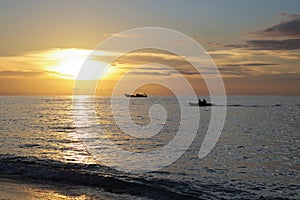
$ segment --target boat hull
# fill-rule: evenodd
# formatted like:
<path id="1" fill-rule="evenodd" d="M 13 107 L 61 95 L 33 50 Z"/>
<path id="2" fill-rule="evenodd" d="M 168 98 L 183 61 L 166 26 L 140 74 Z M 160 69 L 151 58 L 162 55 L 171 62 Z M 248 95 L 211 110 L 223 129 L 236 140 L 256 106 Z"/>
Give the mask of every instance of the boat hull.
<path id="1" fill-rule="evenodd" d="M 195 103 L 189 103 L 190 107 L 191 106 L 206 107 L 211 106 L 214 104 L 210 103 L 203 104 Z"/>
<path id="2" fill-rule="evenodd" d="M 134 94 L 136 95 L 132 94 L 125 94 L 127 93 L 123 94 L 127 97 L 140 98 L 145 98 L 148 96 L 145 94 Z"/>

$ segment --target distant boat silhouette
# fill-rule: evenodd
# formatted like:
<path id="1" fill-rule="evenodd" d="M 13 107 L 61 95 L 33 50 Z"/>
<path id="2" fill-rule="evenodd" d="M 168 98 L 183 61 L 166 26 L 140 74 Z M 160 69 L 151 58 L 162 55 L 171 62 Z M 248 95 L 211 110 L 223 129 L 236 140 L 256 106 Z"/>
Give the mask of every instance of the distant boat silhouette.
<path id="1" fill-rule="evenodd" d="M 127 93 L 123 94 L 127 97 L 147 97 L 147 94 L 143 93 L 145 94 L 136 93 L 138 94 L 125 94 Z"/>
<path id="2" fill-rule="evenodd" d="M 204 107 L 209 106 L 213 106 L 213 104 L 211 103 L 204 103 L 206 104 L 200 103 L 202 104 L 196 103 L 189 103 L 190 106 L 195 106 Z"/>
<path id="3" fill-rule="evenodd" d="M 210 103 L 207 103 L 205 99 L 204 98 L 202 102 L 199 98 L 199 100 L 198 103 L 189 103 L 190 106 L 197 106 L 202 107 L 211 106 L 214 104 Z"/>

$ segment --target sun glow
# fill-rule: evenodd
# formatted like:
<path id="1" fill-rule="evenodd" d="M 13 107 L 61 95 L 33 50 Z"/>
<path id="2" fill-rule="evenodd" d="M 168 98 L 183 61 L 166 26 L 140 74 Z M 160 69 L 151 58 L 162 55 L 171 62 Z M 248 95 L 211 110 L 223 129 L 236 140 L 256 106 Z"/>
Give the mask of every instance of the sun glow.
<path id="1" fill-rule="evenodd" d="M 51 60 L 50 65 L 45 68 L 50 71 L 54 72 L 55 76 L 66 79 L 76 79 L 78 74 L 80 70 L 84 64 L 91 66 L 89 70 L 91 71 L 88 73 L 92 75 L 86 78 L 90 80 L 98 79 L 98 74 L 92 73 L 95 71 L 99 71 L 99 67 L 104 69 L 108 64 L 104 60 L 106 56 L 110 56 L 112 54 L 108 52 L 93 52 L 96 57 L 90 58 L 89 57 L 93 50 L 81 49 L 75 49 L 57 49 L 53 50 L 46 54 L 47 59 Z M 102 78 L 109 78 L 112 72 L 109 68 L 108 69 Z"/>

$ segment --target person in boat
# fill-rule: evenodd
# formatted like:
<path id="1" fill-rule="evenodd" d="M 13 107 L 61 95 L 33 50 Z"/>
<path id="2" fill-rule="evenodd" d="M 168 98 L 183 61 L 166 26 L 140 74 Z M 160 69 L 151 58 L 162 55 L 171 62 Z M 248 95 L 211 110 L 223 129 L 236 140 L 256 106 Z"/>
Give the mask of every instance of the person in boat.
<path id="1" fill-rule="evenodd" d="M 198 100 L 198 105 L 201 105 L 202 103 L 201 99 Z"/>
<path id="2" fill-rule="evenodd" d="M 206 105 L 207 103 L 205 99 L 204 98 L 202 102 L 200 98 L 198 101 L 198 105 L 200 106 L 201 105 Z"/>

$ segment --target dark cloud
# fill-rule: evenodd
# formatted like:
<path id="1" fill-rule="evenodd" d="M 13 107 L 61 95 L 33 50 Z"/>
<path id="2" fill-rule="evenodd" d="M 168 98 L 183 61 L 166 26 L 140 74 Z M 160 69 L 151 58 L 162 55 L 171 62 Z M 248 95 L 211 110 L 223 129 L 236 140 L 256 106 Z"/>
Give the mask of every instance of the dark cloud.
<path id="1" fill-rule="evenodd" d="M 292 14 L 286 13 L 282 13 L 279 15 L 287 17 L 291 19 L 300 17 L 300 14 Z"/>
<path id="2" fill-rule="evenodd" d="M 151 65 L 147 66 L 140 66 L 137 70 L 133 70 L 130 74 L 137 75 L 170 76 L 178 73 L 185 76 L 192 76 L 211 75 L 215 74 L 216 75 L 220 73 L 223 75 L 230 76 L 241 77 L 257 73 L 257 69 L 252 68 L 255 67 L 260 67 L 277 66 L 277 63 L 269 62 L 257 62 L 231 63 L 220 65 L 218 67 L 219 71 L 209 66 L 201 67 L 201 74 L 190 64 L 182 58 L 174 56 L 170 57 L 171 54 L 167 52 L 160 52 L 157 54 L 153 53 L 145 54 L 133 54 L 125 56 L 121 59 L 117 60 L 117 62 L 122 61 L 121 63 L 127 63 L 124 67 L 120 66 L 124 69 L 130 70 L 134 68 L 134 66 L 147 63 L 158 63 L 163 65 L 161 66 L 153 65 L 153 68 Z M 168 67 L 162 66 L 167 64 Z M 172 68 L 177 71 L 178 72 L 173 71 Z M 251 45 L 247 43 L 248 47 Z"/>
<path id="3" fill-rule="evenodd" d="M 227 45 L 224 47 L 231 48 L 244 48 L 254 50 L 293 50 L 300 49 L 300 39 L 295 39 L 275 40 L 266 40 L 262 39 L 260 40 L 249 40 L 242 44 L 233 44 Z"/>
<path id="4" fill-rule="evenodd" d="M 254 50 L 293 50 L 300 49 L 300 15 L 296 14 L 291 14 L 283 13 L 280 15 L 288 18 L 284 21 L 274 25 L 258 31 L 253 32 L 249 35 L 257 39 L 251 39 L 244 42 L 240 44 L 230 44 L 224 47 L 231 48 L 242 48 Z"/>
<path id="5" fill-rule="evenodd" d="M 174 66 L 181 65 L 188 63 L 185 59 L 178 55 L 170 53 L 171 52 L 157 52 L 153 51 L 155 52 L 137 52 L 129 53 L 118 58 L 114 63 L 118 63 L 122 64 L 123 63 L 136 65 L 140 65 L 148 63 L 157 63 Z"/>
<path id="6" fill-rule="evenodd" d="M 233 66 L 219 66 L 219 69 L 222 75 L 233 76 L 238 76 L 240 77 L 249 75 L 253 74 L 253 70 L 249 68 L 244 68 L 240 66 L 236 66 L 232 65 Z"/>
<path id="7" fill-rule="evenodd" d="M 257 71 L 251 67 L 260 67 L 275 66 L 279 64 L 273 63 L 268 63 L 256 62 L 252 62 L 250 63 L 236 63 L 232 64 L 228 63 L 228 64 L 219 65 L 219 69 L 221 73 L 222 74 L 228 76 L 232 76 L 245 77 L 251 75 L 251 76 L 257 73 Z"/>
<path id="8" fill-rule="evenodd" d="M 152 54 L 145 54 L 142 56 L 138 56 L 139 59 L 135 59 L 138 57 L 136 55 L 128 56 L 126 60 L 122 59 L 123 63 L 129 64 L 132 66 L 125 66 L 121 68 L 125 69 L 130 70 L 136 65 L 144 63 L 155 63 L 155 62 L 169 66 L 169 67 L 162 66 L 158 66 L 154 65 L 153 67 L 149 66 L 138 67 L 138 70 L 134 70 L 129 74 L 140 75 L 150 75 L 165 76 L 169 76 L 178 73 L 185 76 L 194 76 L 218 74 L 220 73 L 224 75 L 231 76 L 243 76 L 250 75 L 256 73 L 256 71 L 250 67 L 260 67 L 275 66 L 279 64 L 268 62 L 257 62 L 237 63 L 229 64 L 231 63 L 220 65 L 218 66 L 219 71 L 214 68 L 208 66 L 206 67 L 201 67 L 201 74 L 193 67 L 187 61 L 181 60 L 177 57 L 169 57 L 170 54 L 166 54 L 166 57 L 159 54 L 158 55 Z M 176 72 L 171 69 L 171 68 L 178 71 Z"/>
<path id="9" fill-rule="evenodd" d="M 245 67 L 249 67 L 264 66 L 274 66 L 279 64 L 273 63 L 262 63 L 256 62 L 254 63 L 247 63 L 231 64 L 226 64 L 221 66 L 232 67 L 240 67 L 238 66 Z"/>
<path id="10" fill-rule="evenodd" d="M 180 74 L 186 76 L 196 76 L 212 74 L 218 74 L 219 72 L 214 67 L 206 66 L 201 66 L 200 70 L 201 73 L 196 69 L 186 60 L 182 57 L 178 55 L 163 50 L 149 49 L 143 49 L 145 50 L 134 51 L 120 57 L 114 62 L 112 66 L 116 66 L 126 70 L 130 70 L 136 66 L 146 64 L 151 66 L 138 67 L 137 71 L 131 74 L 155 75 L 162 76 L 167 76 L 175 74 Z M 160 73 L 158 74 L 153 73 L 154 70 Z M 160 64 L 161 66 L 154 65 L 156 63 Z M 153 63 L 153 67 L 149 64 L 149 63 Z M 172 70 L 178 71 L 176 72 Z"/>
<path id="11" fill-rule="evenodd" d="M 171 69 L 167 67 L 140 67 L 137 69 L 142 70 L 146 70 L 144 71 L 158 69 L 159 70 L 166 71 L 170 71 Z M 122 69 L 128 69 L 129 70 L 133 68 L 131 67 L 122 67 Z"/>
<path id="12" fill-rule="evenodd" d="M 134 74 L 153 75 L 168 76 L 174 74 L 178 74 L 190 76 L 188 75 L 195 75 L 214 74 L 218 74 L 219 72 L 215 68 L 207 67 L 201 67 L 200 70 L 202 72 L 200 72 L 190 65 L 191 64 L 180 65 L 179 64 L 175 65 L 170 60 L 171 64 L 165 63 L 167 65 L 171 67 L 172 68 L 166 67 L 162 67 L 164 66 L 158 67 L 156 66 L 152 68 L 153 67 L 139 67 L 138 70 L 134 71 L 130 74 Z M 125 67 L 122 69 L 127 69 L 129 70 L 133 68 L 131 67 Z M 152 71 L 155 70 L 155 72 Z M 157 71 L 157 75 L 156 73 Z"/>
<path id="13" fill-rule="evenodd" d="M 247 41 L 247 47 L 251 49 L 258 50 L 291 50 L 300 49 L 300 39 L 287 39 L 285 40 L 251 40 Z"/>
<path id="14" fill-rule="evenodd" d="M 183 65 L 185 66 L 175 66 L 172 71 L 172 69 L 164 67 L 158 67 L 160 68 L 154 67 L 156 68 L 146 67 L 140 68 L 136 71 L 132 71 L 128 74 L 137 75 L 146 75 L 169 76 L 174 74 L 189 75 L 200 75 L 200 74 L 196 69 L 192 68 L 189 66 Z M 203 71 L 201 71 L 201 74 L 217 74 L 217 71 L 215 70 L 207 69 L 203 69 Z M 152 71 L 155 70 L 157 71 Z"/>
<path id="15" fill-rule="evenodd" d="M 152 63 L 157 63 L 163 66 L 154 65 L 152 68 L 150 64 L 150 66 L 138 67 L 138 69 L 130 74 L 141 75 L 139 74 L 146 75 L 169 76 L 177 73 L 170 68 L 172 68 L 182 75 L 197 75 L 200 73 L 195 69 L 194 69 L 190 63 L 180 56 L 167 51 L 152 49 L 145 49 L 143 50 L 137 51 L 129 53 L 120 57 L 115 61 L 117 67 L 119 63 L 120 64 L 127 64 L 121 67 L 126 70 L 126 69 L 130 70 L 135 66 Z M 165 68 L 163 65 L 169 66 Z M 157 72 L 153 72 L 154 69 Z"/>
<path id="16" fill-rule="evenodd" d="M 127 74 L 132 75 L 144 75 L 159 76 L 168 76 L 172 75 L 170 73 L 158 72 L 150 71 L 152 72 L 142 71 L 132 71 Z"/>
<path id="17" fill-rule="evenodd" d="M 221 74 L 229 76 L 236 76 L 243 77 L 255 74 L 258 72 L 251 67 L 275 66 L 279 64 L 273 63 L 266 63 L 254 62 L 252 63 L 243 63 L 227 64 L 219 65 L 219 69 L 221 73 Z"/>
<path id="18" fill-rule="evenodd" d="M 23 71 L 0 71 L 0 76 L 12 77 L 16 76 L 29 77 L 33 77 L 40 76 L 44 75 L 44 72 L 39 72 Z"/>
<path id="19" fill-rule="evenodd" d="M 291 15 L 293 16 L 292 18 L 290 14 L 289 20 L 282 22 L 272 26 L 260 31 L 256 32 L 257 35 L 263 37 L 280 37 L 299 38 L 300 36 L 300 15 Z"/>

